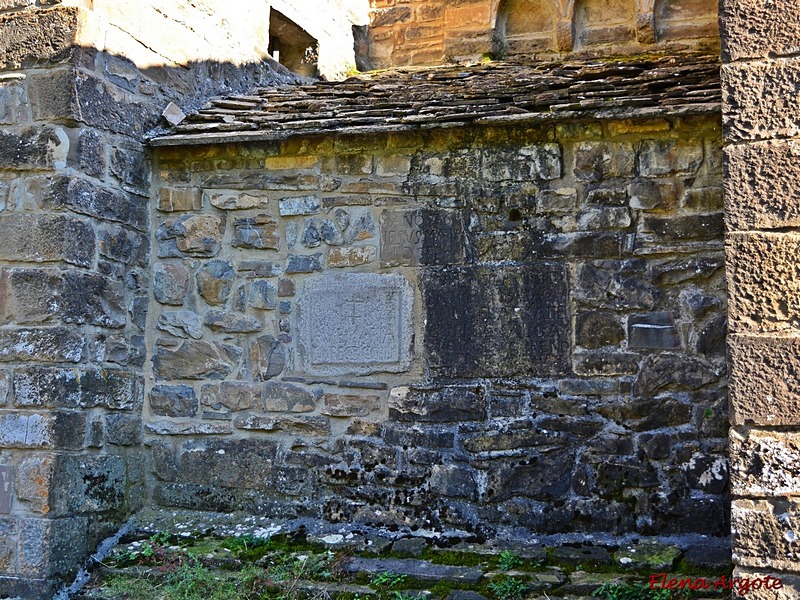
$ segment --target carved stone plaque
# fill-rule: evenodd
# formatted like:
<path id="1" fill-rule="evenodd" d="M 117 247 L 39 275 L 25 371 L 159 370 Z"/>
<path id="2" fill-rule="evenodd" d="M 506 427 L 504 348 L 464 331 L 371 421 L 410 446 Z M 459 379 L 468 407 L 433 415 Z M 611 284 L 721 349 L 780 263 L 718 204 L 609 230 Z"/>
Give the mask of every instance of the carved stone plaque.
<path id="1" fill-rule="evenodd" d="M 567 277 L 564 265 L 542 262 L 510 267 L 452 267 L 441 269 L 427 269 L 422 276 L 426 311 L 425 342 L 428 365 L 437 375 L 470 377 L 553 376 L 565 374 L 569 367 L 569 316 L 567 308 Z"/>
<path id="2" fill-rule="evenodd" d="M 306 282 L 299 305 L 299 330 L 298 349 L 306 371 L 315 374 L 363 374 L 375 372 L 400 372 L 408 369 L 411 358 L 413 293 L 407 281 L 400 275 L 361 274 L 350 273 L 321 276 Z"/>
<path id="3" fill-rule="evenodd" d="M 466 236 L 463 215 L 458 211 L 439 209 L 421 209 L 412 211 L 384 211 L 381 217 L 381 267 L 456 264 L 464 262 L 466 254 Z"/>

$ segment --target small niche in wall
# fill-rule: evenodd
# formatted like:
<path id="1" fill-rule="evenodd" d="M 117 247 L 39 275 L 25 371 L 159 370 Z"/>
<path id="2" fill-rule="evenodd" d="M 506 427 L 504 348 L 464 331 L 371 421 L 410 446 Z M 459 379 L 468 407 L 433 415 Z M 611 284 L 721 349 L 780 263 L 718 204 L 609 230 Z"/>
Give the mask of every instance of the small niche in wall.
<path id="1" fill-rule="evenodd" d="M 318 41 L 296 23 L 277 10 L 270 9 L 269 54 L 278 62 L 294 72 L 304 76 L 313 77 L 318 77 Z"/>

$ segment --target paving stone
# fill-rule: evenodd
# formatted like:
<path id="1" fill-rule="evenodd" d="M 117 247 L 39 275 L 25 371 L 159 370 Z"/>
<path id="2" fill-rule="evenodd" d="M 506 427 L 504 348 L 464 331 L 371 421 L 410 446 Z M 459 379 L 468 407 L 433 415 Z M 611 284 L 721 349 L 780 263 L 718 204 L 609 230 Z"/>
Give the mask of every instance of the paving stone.
<path id="1" fill-rule="evenodd" d="M 425 561 L 408 559 L 369 559 L 353 557 L 342 564 L 346 572 L 353 573 L 363 572 L 373 574 L 388 572 L 413 577 L 422 581 L 447 581 L 467 583 L 477 583 L 483 578 L 483 572 L 476 568 L 440 565 L 433 564 Z"/>

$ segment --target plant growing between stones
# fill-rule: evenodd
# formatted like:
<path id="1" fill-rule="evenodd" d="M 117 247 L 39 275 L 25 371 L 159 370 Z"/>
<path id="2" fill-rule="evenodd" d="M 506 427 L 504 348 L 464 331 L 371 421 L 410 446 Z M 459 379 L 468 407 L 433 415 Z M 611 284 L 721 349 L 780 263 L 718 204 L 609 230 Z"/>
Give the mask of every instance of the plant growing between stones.
<path id="1" fill-rule="evenodd" d="M 488 589 L 495 595 L 498 600 L 520 600 L 529 587 L 522 581 L 513 577 L 504 576 L 488 584 Z"/>
<path id="2" fill-rule="evenodd" d="M 372 585 L 383 588 L 390 589 L 401 585 L 406 579 L 406 575 L 389 572 L 377 573 L 372 579 Z"/>
<path id="3" fill-rule="evenodd" d="M 504 550 L 498 557 L 498 568 L 504 571 L 508 571 L 521 566 L 524 564 L 524 560 L 517 554 L 508 550 Z"/>
<path id="4" fill-rule="evenodd" d="M 592 596 L 605 600 L 681 600 L 691 597 L 683 593 L 673 594 L 669 589 L 650 589 L 649 586 L 642 584 L 632 584 L 607 582 L 592 592 Z"/>

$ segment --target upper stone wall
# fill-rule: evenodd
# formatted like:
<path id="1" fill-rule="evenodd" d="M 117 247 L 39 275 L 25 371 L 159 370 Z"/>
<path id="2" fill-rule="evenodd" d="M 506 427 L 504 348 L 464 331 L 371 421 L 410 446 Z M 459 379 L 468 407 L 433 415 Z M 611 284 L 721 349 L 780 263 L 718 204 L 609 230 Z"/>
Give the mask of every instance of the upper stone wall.
<path id="1" fill-rule="evenodd" d="M 427 65 L 478 60 L 484 56 L 542 58 L 571 53 L 603 56 L 660 52 L 717 52 L 719 48 L 716 0 L 464 0 L 457 2 L 438 0 L 371 0 L 372 9 L 369 46 L 366 50 L 371 68 L 382 68 L 401 65 Z"/>
<path id="2" fill-rule="evenodd" d="M 319 41 L 319 72 L 329 78 L 338 78 L 355 69 L 352 24 L 365 24 L 367 17 L 366 0 L 327 0 L 315 3 L 315 10 L 311 13 L 302 0 L 244 0 L 234 3 L 180 0 L 141 0 L 133 11 L 129 3 L 118 0 L 96 0 L 90 3 L 80 0 L 42 2 L 73 8 L 71 14 L 78 15 L 65 27 L 52 27 L 44 20 L 38 30 L 38 37 L 31 46 L 11 37 L 0 42 L 0 52 L 7 49 L 45 49 L 55 40 L 58 45 L 80 45 L 123 56 L 140 68 L 182 65 L 205 61 L 238 65 L 261 62 L 269 57 L 270 12 L 273 7 L 292 19 Z M 9 0 L 0 4 L 0 17 L 4 9 L 24 9 L 28 15 L 44 14 L 28 0 Z"/>

